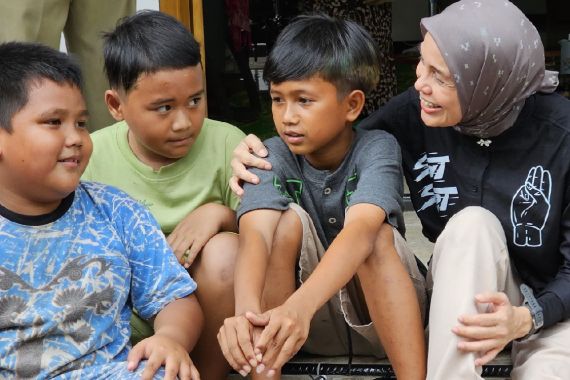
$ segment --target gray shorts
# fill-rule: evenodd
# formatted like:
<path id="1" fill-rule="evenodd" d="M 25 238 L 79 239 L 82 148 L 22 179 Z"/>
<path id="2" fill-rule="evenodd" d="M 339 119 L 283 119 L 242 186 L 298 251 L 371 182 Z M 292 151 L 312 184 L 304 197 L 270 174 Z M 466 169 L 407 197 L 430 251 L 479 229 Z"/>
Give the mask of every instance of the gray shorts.
<path id="1" fill-rule="evenodd" d="M 354 278 L 315 313 L 311 324 L 308 338 L 302 349 L 304 352 L 328 356 L 345 355 L 349 353 L 349 338 L 352 345 L 352 352 L 356 355 L 373 355 L 382 358 L 386 356 L 367 311 L 367 307 L 363 298 L 360 294 L 358 281 Z M 310 217 L 301 207 L 292 203 L 289 208 L 297 213 L 302 223 L 303 229 L 303 238 L 299 262 L 298 285 L 306 281 L 318 264 L 325 251 Z M 417 295 L 423 320 L 425 320 L 426 306 L 427 302 L 424 277 L 419 271 L 415 257 L 398 231 L 394 228 L 394 242 L 398 254 L 410 276 Z"/>

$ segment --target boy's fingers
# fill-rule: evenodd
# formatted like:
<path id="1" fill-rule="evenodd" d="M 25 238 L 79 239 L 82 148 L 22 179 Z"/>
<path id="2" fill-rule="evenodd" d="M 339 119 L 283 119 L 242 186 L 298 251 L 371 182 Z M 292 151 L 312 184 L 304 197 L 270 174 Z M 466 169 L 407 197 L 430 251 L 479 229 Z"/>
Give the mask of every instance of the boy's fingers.
<path id="1" fill-rule="evenodd" d="M 292 358 L 295 354 L 300 348 L 302 344 L 300 341 L 292 338 L 286 340 L 273 363 L 274 364 L 268 363 L 268 368 L 272 369 L 276 371 L 280 370 L 283 365 Z"/>
<path id="2" fill-rule="evenodd" d="M 158 360 L 155 355 L 150 355 L 145 364 L 145 367 L 141 375 L 141 379 L 144 380 L 152 380 L 156 371 L 160 368 L 162 361 L 163 360 Z"/>
<path id="3" fill-rule="evenodd" d="M 181 380 L 195 380 L 193 379 L 192 378 L 192 374 L 191 369 L 193 365 L 185 362 L 184 362 L 180 364 L 180 368 L 178 374 L 178 378 Z"/>
<path id="4" fill-rule="evenodd" d="M 245 313 L 245 316 L 249 322 L 255 326 L 259 327 L 263 327 L 267 325 L 269 322 L 270 315 L 269 313 L 257 314 L 249 311 Z"/>
<path id="5" fill-rule="evenodd" d="M 194 380 L 200 380 L 200 376 L 199 372 L 196 367 L 192 364 L 190 367 L 191 379 Z"/>
<path id="6" fill-rule="evenodd" d="M 198 243 L 195 240 L 191 245 L 185 252 L 183 257 L 185 257 L 184 266 L 186 268 L 190 267 L 193 262 L 203 247 L 203 245 Z"/>
<path id="7" fill-rule="evenodd" d="M 225 340 L 228 348 L 228 353 L 233 359 L 236 364 L 235 370 L 241 373 L 244 372 L 248 373 L 251 369 L 248 359 L 248 353 L 250 358 L 254 358 L 253 349 L 249 336 L 248 329 L 249 331 L 249 326 L 245 327 L 246 333 L 243 332 L 244 329 L 239 327 L 239 318 L 229 318 L 224 323 Z M 247 351 L 249 345 L 249 353 Z M 235 322 L 238 325 L 234 325 Z M 238 321 L 234 320 L 238 319 Z"/>
<path id="8" fill-rule="evenodd" d="M 164 364 L 164 370 L 165 374 L 164 376 L 164 380 L 175 380 L 177 375 L 180 371 L 180 369 L 183 363 L 182 363 L 178 360 L 171 358 L 166 358 L 166 362 Z"/>
<path id="9" fill-rule="evenodd" d="M 130 371 L 134 371 L 138 366 L 143 356 L 144 348 L 142 347 L 144 346 L 139 343 L 132 348 L 128 355 L 127 360 L 127 369 Z"/>
<path id="10" fill-rule="evenodd" d="M 167 241 L 169 245 L 172 249 L 176 257 L 180 263 L 180 264 L 184 264 L 184 259 L 183 257 L 185 253 L 186 249 L 189 245 L 189 243 L 185 242 L 178 238 L 177 234 L 173 233 L 172 233 L 167 237 Z"/>
<path id="11" fill-rule="evenodd" d="M 252 340 L 252 336 L 250 333 L 250 327 L 247 321 L 242 321 L 244 322 L 242 328 L 238 328 L 237 335 L 238 342 L 245 359 L 247 363 L 246 366 L 251 365 L 257 365 L 255 357 L 254 349 Z M 249 368 L 243 368 L 248 372 L 252 369 L 248 367 Z"/>
<path id="12" fill-rule="evenodd" d="M 290 358 L 290 354 L 294 348 L 295 344 L 299 339 L 297 334 L 292 334 L 290 330 L 286 330 L 285 328 L 281 328 L 269 344 L 268 350 L 269 352 L 264 355 L 264 359 L 263 361 L 267 368 L 276 370 L 280 368 L 280 366 L 275 366 L 275 362 L 278 358 L 286 361 Z M 287 357 L 284 360 L 283 357 Z"/>
<path id="13" fill-rule="evenodd" d="M 225 334 L 226 333 L 222 331 L 223 327 L 222 328 L 218 334 L 218 341 L 220 345 L 220 347 L 224 356 L 230 365 L 234 370 L 239 371 L 241 370 L 241 366 L 235 361 L 229 349 L 226 338 Z"/>
<path id="14" fill-rule="evenodd" d="M 255 348 L 260 352 L 264 353 L 264 358 L 270 342 L 274 345 L 273 340 L 278 332 L 277 328 L 274 325 L 268 324 L 262 332 L 258 340 L 255 345 Z M 264 360 L 265 363 L 265 357 Z"/>

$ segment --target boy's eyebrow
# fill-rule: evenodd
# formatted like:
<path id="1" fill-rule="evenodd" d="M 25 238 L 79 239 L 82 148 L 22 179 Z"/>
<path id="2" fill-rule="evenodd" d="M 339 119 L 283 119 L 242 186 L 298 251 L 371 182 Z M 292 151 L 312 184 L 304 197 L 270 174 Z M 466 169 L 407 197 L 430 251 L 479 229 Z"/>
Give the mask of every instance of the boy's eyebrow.
<path id="1" fill-rule="evenodd" d="M 159 105 L 161 104 L 168 103 L 174 101 L 174 99 L 172 98 L 160 98 L 150 103 L 151 106 Z"/>
<path id="2" fill-rule="evenodd" d="M 149 104 L 152 106 L 153 106 L 167 103 L 172 102 L 176 99 L 173 98 L 160 98 L 153 101 Z M 188 96 L 188 98 L 193 98 L 204 94 L 204 89 L 201 89 L 195 93 Z"/>
<path id="3" fill-rule="evenodd" d="M 319 95 L 312 91 L 305 89 L 298 89 L 288 92 L 289 97 L 290 96 L 298 96 L 302 95 L 310 97 L 318 97 Z M 282 91 L 276 90 L 270 90 L 269 93 L 271 95 L 283 95 Z"/>
<path id="4" fill-rule="evenodd" d="M 59 108 L 54 108 L 40 114 L 40 118 L 44 118 L 56 116 L 68 115 L 71 112 L 67 109 Z M 87 109 L 84 109 L 80 111 L 78 116 L 83 117 L 88 117 L 89 113 Z"/>
<path id="5" fill-rule="evenodd" d="M 55 109 L 50 109 L 40 114 L 40 118 L 44 118 L 49 117 L 64 115 L 68 113 L 68 111 L 64 109 L 54 108 Z"/>

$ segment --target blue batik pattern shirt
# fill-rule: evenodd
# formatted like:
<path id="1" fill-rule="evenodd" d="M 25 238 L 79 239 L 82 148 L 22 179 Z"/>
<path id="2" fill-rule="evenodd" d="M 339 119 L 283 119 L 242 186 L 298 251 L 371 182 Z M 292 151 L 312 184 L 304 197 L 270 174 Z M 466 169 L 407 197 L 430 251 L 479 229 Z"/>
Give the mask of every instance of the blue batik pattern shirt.
<path id="1" fill-rule="evenodd" d="M 135 308 L 143 318 L 151 318 L 173 300 L 187 296 L 195 290 L 196 284 L 178 263 L 158 225 L 147 210 L 122 192 L 112 187 L 91 183 L 81 183 L 75 192 L 68 209 L 54 221 L 40 225 L 25 225 L 0 215 L 0 378 L 45 378 L 57 376 L 82 379 L 139 376 L 126 371 L 126 359 L 129 349 L 131 307 Z"/>

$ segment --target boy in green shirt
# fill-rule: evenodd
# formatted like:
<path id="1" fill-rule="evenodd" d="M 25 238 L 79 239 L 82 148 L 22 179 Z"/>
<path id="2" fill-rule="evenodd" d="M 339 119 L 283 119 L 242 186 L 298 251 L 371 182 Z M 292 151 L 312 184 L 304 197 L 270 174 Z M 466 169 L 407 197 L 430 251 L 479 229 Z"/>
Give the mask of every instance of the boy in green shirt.
<path id="1" fill-rule="evenodd" d="M 206 317 L 204 330 L 192 355 L 202 377 L 208 379 L 224 379 L 229 368 L 216 342 L 216 334 L 224 319 L 233 314 L 233 272 L 237 243 L 237 232 L 235 211 L 238 201 L 232 194 L 229 186 L 231 153 L 244 135 L 240 130 L 228 124 L 205 119 L 206 106 L 199 45 L 188 31 L 174 18 L 156 11 L 146 11 L 127 18 L 113 31 L 105 36 L 104 48 L 105 68 L 111 87 L 105 94 L 106 103 L 113 117 L 120 122 L 93 134 L 94 152 L 83 178 L 117 186 L 146 206 L 157 219 L 180 263 L 186 267 L 199 285 L 197 296 Z M 133 330 L 144 330 L 132 333 L 134 341 L 149 334 L 141 320 L 133 320 Z"/>

